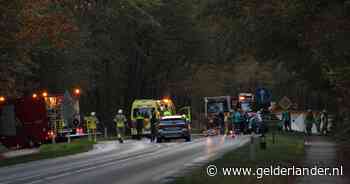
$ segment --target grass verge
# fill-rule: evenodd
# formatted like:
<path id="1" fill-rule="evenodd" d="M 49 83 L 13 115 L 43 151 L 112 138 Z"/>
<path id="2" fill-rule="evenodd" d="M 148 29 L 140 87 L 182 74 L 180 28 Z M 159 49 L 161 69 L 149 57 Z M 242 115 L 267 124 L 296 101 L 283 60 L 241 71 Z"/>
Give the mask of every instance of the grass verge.
<path id="1" fill-rule="evenodd" d="M 89 141 L 84 139 L 80 140 L 75 140 L 70 143 L 72 144 L 64 143 L 52 144 L 48 144 L 42 145 L 39 149 L 39 153 L 11 158 L 0 160 L 0 167 L 3 166 L 7 166 L 22 163 L 38 160 L 52 158 L 70 155 L 85 152 L 91 150 L 93 147 L 94 142 Z"/>
<path id="2" fill-rule="evenodd" d="M 229 152 L 219 159 L 215 160 L 185 176 L 177 178 L 173 183 L 174 184 L 234 184 L 232 183 L 248 184 L 262 183 L 267 184 L 293 183 L 294 177 L 271 176 L 267 176 L 261 179 L 257 179 L 257 176 L 223 176 L 220 168 L 251 168 L 254 172 L 256 168 L 276 166 L 285 167 L 296 165 L 297 167 L 302 161 L 304 154 L 304 140 L 302 135 L 296 134 L 276 134 L 277 139 L 275 144 L 272 143 L 272 136 L 268 134 L 266 139 L 267 145 L 267 149 L 265 150 L 260 149 L 260 138 L 255 138 L 252 145 L 248 144 L 236 150 Z M 218 169 L 218 175 L 213 177 L 208 176 L 205 168 L 209 165 L 215 165 Z"/>

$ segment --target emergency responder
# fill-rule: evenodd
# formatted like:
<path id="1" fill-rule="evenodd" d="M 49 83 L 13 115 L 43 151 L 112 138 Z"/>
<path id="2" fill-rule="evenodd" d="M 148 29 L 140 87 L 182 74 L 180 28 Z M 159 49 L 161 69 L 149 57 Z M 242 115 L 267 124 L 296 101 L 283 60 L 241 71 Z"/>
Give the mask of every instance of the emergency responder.
<path id="1" fill-rule="evenodd" d="M 144 121 L 144 117 L 140 114 L 142 113 L 138 112 L 136 118 L 136 123 L 137 135 L 137 139 L 140 140 L 141 140 L 142 135 L 143 131 Z"/>
<path id="2" fill-rule="evenodd" d="M 94 138 L 95 143 L 97 140 L 96 130 L 98 122 L 98 120 L 96 116 L 96 113 L 95 112 L 91 112 L 90 116 L 85 117 L 85 120 L 87 124 L 88 135 L 90 142 L 92 139 L 92 135 Z"/>
<path id="3" fill-rule="evenodd" d="M 315 122 L 313 121 L 315 121 L 313 113 L 311 109 L 309 109 L 306 114 L 305 118 L 305 122 L 306 132 L 308 136 L 311 136 L 312 132 L 312 127 Z"/>
<path id="4" fill-rule="evenodd" d="M 154 110 L 152 110 L 152 113 L 150 121 L 151 125 L 151 142 L 155 142 L 157 134 L 157 126 L 156 128 L 157 124 L 157 120 L 156 113 L 155 114 Z"/>
<path id="5" fill-rule="evenodd" d="M 320 120 L 321 122 L 322 130 L 321 128 L 322 132 L 323 135 L 327 135 L 328 131 L 328 114 L 326 110 L 324 109 L 321 114 Z"/>
<path id="6" fill-rule="evenodd" d="M 123 113 L 123 110 L 121 109 L 119 109 L 116 116 L 114 117 L 114 121 L 116 124 L 116 126 L 117 136 L 120 143 L 124 143 L 123 142 L 125 131 L 125 125 L 127 121 L 126 117 Z"/>
<path id="7" fill-rule="evenodd" d="M 282 120 L 284 127 L 285 131 L 291 131 L 291 116 L 289 111 L 287 110 L 285 110 L 282 114 Z"/>
<path id="8" fill-rule="evenodd" d="M 150 124 L 151 118 L 151 114 L 152 116 L 151 112 L 146 112 L 148 113 L 144 113 L 143 118 L 144 116 L 144 122 L 143 127 L 144 131 L 152 129 L 151 128 L 151 122 Z"/>

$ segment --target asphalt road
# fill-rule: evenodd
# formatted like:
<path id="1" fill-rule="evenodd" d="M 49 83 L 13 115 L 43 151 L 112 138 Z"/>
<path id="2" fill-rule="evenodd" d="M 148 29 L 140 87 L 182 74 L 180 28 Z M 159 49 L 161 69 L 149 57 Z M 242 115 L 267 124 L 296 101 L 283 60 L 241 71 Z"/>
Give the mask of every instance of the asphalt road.
<path id="1" fill-rule="evenodd" d="M 228 151 L 243 145 L 249 141 L 249 137 L 244 136 L 233 139 L 229 137 L 219 136 L 213 137 L 195 139 L 191 142 L 174 142 L 157 144 L 146 141 L 129 141 L 124 144 L 112 143 L 107 144 L 113 144 L 112 149 L 99 149 L 86 153 L 55 159 L 38 161 L 7 167 L 0 168 L 0 184 L 32 184 L 41 183 L 68 184 L 72 183 L 81 184 L 97 183 L 110 184 L 115 184 L 119 183 L 132 184 L 162 183 L 180 173 L 184 173 L 194 166 L 203 165 L 209 160 L 218 157 Z"/>

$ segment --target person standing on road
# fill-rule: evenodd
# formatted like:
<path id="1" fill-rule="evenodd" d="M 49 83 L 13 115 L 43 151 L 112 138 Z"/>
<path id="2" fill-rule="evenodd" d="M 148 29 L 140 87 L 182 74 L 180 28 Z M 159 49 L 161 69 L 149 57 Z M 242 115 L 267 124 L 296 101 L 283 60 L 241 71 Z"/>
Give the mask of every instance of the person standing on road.
<path id="1" fill-rule="evenodd" d="M 123 110 L 121 109 L 119 109 L 117 114 L 114 118 L 114 123 L 115 121 L 116 125 L 117 136 L 120 143 L 123 143 L 124 139 L 125 131 L 125 124 L 127 121 L 126 117 L 123 113 Z"/>
<path id="2" fill-rule="evenodd" d="M 99 123 L 95 112 L 91 112 L 90 116 L 85 117 L 85 120 L 87 124 L 88 135 L 90 142 L 92 139 L 92 135 L 94 138 L 95 143 L 97 140 L 97 132 L 96 134 L 97 124 Z"/>
<path id="3" fill-rule="evenodd" d="M 141 140 L 143 131 L 144 122 L 144 118 L 139 111 L 136 118 L 136 123 L 137 135 L 137 139 L 140 140 Z"/>
<path id="4" fill-rule="evenodd" d="M 314 123 L 315 119 L 314 118 L 313 113 L 311 109 L 309 109 L 306 115 L 305 120 L 306 132 L 308 136 L 311 136 L 312 134 L 312 127 Z"/>
<path id="5" fill-rule="evenodd" d="M 318 133 L 321 135 L 322 135 L 321 124 L 321 112 L 317 111 L 319 112 L 315 112 L 314 116 L 316 128 Z"/>
<path id="6" fill-rule="evenodd" d="M 242 126 L 243 132 L 244 134 L 248 134 L 249 130 L 248 132 L 249 124 L 249 116 L 248 112 L 244 112 L 242 118 L 243 116 L 243 121 Z"/>
<path id="7" fill-rule="evenodd" d="M 242 121 L 242 116 L 240 111 L 242 110 L 238 109 L 235 113 L 234 118 L 234 127 L 236 134 L 240 134 L 242 130 L 241 129 L 242 125 L 240 124 L 244 123 Z"/>
<path id="8" fill-rule="evenodd" d="M 220 129 L 220 134 L 223 135 L 224 135 L 225 131 L 225 123 L 224 118 L 225 120 L 224 113 L 222 112 L 220 112 L 218 116 L 219 125 Z"/>
<path id="9" fill-rule="evenodd" d="M 234 133 L 234 116 L 235 112 L 236 111 L 232 110 L 229 115 L 228 122 L 228 128 L 229 132 L 228 130 L 229 133 Z"/>
<path id="10" fill-rule="evenodd" d="M 157 124 L 157 120 L 156 113 L 154 111 L 153 109 L 151 119 L 150 118 L 151 127 L 151 142 L 155 142 L 157 134 L 157 126 L 156 128 Z"/>
<path id="11" fill-rule="evenodd" d="M 261 110 L 259 111 L 258 111 L 256 116 L 257 130 L 258 128 L 257 133 L 260 134 L 264 135 L 266 131 L 266 129 L 263 119 L 262 110 Z"/>
<path id="12" fill-rule="evenodd" d="M 291 116 L 289 110 L 285 110 L 282 114 L 282 120 L 284 127 L 285 131 L 291 131 Z"/>
<path id="13" fill-rule="evenodd" d="M 228 113 L 224 113 L 224 134 L 227 135 L 229 131 L 229 111 Z"/>
<path id="14" fill-rule="evenodd" d="M 324 135 L 327 135 L 328 131 L 328 114 L 326 110 L 324 109 L 321 114 L 320 121 L 321 121 L 322 131 L 321 133 Z"/>

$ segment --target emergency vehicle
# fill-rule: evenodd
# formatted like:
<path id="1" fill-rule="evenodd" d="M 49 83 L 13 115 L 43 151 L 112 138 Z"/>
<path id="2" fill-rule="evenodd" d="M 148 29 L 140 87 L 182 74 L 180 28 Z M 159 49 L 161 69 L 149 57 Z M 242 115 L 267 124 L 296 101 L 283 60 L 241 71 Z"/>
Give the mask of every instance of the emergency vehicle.
<path id="1" fill-rule="evenodd" d="M 132 137 L 137 135 L 136 122 L 136 118 L 139 113 L 144 119 L 143 134 L 144 135 L 146 136 L 151 134 L 151 128 L 150 119 L 152 116 L 152 111 L 154 111 L 158 120 L 162 117 L 164 116 L 163 112 L 168 111 L 172 114 L 175 114 L 176 112 L 175 106 L 171 99 L 167 98 L 161 100 L 147 99 L 139 99 L 135 100 L 132 104 L 131 113 L 131 121 L 129 125 L 131 129 L 131 133 Z"/>
<path id="2" fill-rule="evenodd" d="M 239 102 L 239 108 L 244 112 L 252 112 L 254 110 L 255 106 L 255 95 L 252 93 L 239 93 L 239 98 L 238 96 Z"/>
<path id="3" fill-rule="evenodd" d="M 204 97 L 205 107 L 205 118 L 207 121 L 207 128 L 213 130 L 216 132 L 219 125 L 218 124 L 218 120 L 216 119 L 218 115 L 220 112 L 224 113 L 224 116 L 228 117 L 231 111 L 236 108 L 237 103 L 237 99 L 236 97 L 228 96 L 217 96 L 215 97 Z"/>
<path id="4" fill-rule="evenodd" d="M 231 112 L 235 107 L 237 101 L 236 98 L 235 98 L 231 96 L 219 96 L 215 97 L 204 97 L 205 107 L 205 117 L 211 119 L 212 117 L 213 116 L 219 114 L 220 112 L 227 113 Z"/>
<path id="5" fill-rule="evenodd" d="M 37 146 L 44 143 L 54 140 L 67 138 L 67 136 L 83 136 L 84 134 L 83 126 L 80 119 L 79 104 L 80 89 L 75 89 L 72 96 L 68 91 L 67 93 L 54 95 L 43 91 L 41 95 L 35 93 L 31 96 L 27 96 L 14 99 L 5 99 L 5 97 L 1 97 L 0 102 L 0 142 L 7 147 L 16 147 L 16 148 Z"/>

